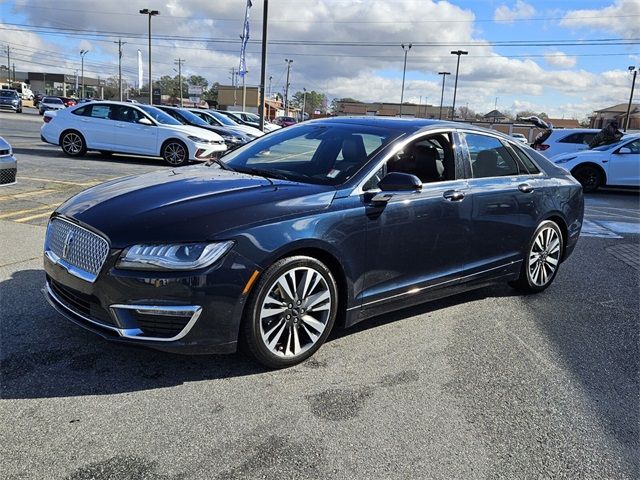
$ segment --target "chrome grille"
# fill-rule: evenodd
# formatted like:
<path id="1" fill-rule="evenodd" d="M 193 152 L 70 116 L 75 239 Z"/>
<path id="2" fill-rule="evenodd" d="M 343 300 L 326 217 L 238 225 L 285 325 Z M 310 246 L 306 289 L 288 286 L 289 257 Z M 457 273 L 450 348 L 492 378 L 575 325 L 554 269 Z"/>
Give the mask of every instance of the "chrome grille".
<path id="1" fill-rule="evenodd" d="M 70 273 L 90 281 L 94 281 L 103 266 L 109 251 L 109 244 L 104 238 L 68 221 L 57 218 L 51 221 L 48 228 L 45 246 L 45 252 L 54 254 L 53 258 L 49 255 L 55 262 L 65 267 Z"/>

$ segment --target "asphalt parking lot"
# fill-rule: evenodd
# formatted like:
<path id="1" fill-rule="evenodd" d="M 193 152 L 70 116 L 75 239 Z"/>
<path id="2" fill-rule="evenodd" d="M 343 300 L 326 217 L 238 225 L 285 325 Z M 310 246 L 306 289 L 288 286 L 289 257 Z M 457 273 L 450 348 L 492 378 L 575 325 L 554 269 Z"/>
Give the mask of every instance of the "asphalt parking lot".
<path id="1" fill-rule="evenodd" d="M 640 200 L 639 193 L 609 190 L 587 196 L 585 229 L 573 255 L 561 268 L 555 283 L 541 295 L 521 296 L 507 286 L 492 287 L 373 319 L 346 331 L 337 331 L 314 357 L 300 366 L 276 372 L 266 371 L 239 355 L 187 357 L 109 344 L 63 319 L 44 301 L 41 251 L 47 217 L 60 202 L 86 187 L 113 178 L 165 168 L 161 160 L 120 156 L 107 160 L 94 153 L 82 159 L 66 158 L 58 148 L 40 143 L 38 131 L 42 118 L 27 109 L 23 115 L 0 112 L 0 134 L 12 144 L 19 161 L 18 184 L 0 189 L 0 369 L 0 478 L 127 479 L 270 479 L 581 478 L 632 479 L 640 473 L 639 321 L 640 303 Z"/>

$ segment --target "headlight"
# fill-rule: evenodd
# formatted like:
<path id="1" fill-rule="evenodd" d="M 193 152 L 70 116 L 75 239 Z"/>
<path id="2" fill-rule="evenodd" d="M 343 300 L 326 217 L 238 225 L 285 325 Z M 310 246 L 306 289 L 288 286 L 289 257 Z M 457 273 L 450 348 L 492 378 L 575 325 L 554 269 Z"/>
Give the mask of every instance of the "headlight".
<path id="1" fill-rule="evenodd" d="M 189 139 L 197 143 L 210 143 L 210 141 L 206 139 L 201 138 L 196 136 L 188 136 Z"/>
<path id="2" fill-rule="evenodd" d="M 233 247 L 233 241 L 224 241 L 226 242 L 178 244 L 135 245 L 126 249 L 121 256 L 117 264 L 117 268 L 140 270 L 189 270 L 203 268 L 211 265 L 221 258 Z"/>
<path id="3" fill-rule="evenodd" d="M 225 142 L 238 143 L 242 143 L 243 141 L 243 139 L 241 137 L 229 135 L 221 135 Z"/>
<path id="4" fill-rule="evenodd" d="M 578 157 L 574 156 L 573 156 L 571 157 L 554 160 L 554 163 L 559 164 L 566 163 Z"/>

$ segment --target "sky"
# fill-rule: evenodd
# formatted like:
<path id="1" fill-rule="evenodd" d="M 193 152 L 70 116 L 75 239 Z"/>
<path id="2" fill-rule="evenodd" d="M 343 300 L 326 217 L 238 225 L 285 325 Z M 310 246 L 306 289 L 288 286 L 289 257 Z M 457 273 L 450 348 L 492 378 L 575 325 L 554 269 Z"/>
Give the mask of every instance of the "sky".
<path id="1" fill-rule="evenodd" d="M 442 86 L 441 70 L 453 73 L 445 79 L 444 104 L 451 105 L 457 57 L 449 52 L 461 49 L 469 52 L 460 58 L 456 104 L 484 114 L 496 107 L 510 113 L 529 110 L 556 118 L 585 118 L 594 110 L 629 101 L 632 78 L 628 66 L 640 67 L 640 0 L 447 0 L 269 0 L 267 77 L 271 77 L 271 92 L 282 91 L 286 80 L 286 59 L 292 59 L 290 82 L 292 93 L 305 88 L 326 94 L 328 98 L 350 97 L 363 101 L 400 102 L 404 54 L 401 44 L 413 44 L 407 55 L 404 99 L 409 102 L 439 105 Z M 160 11 L 152 20 L 152 76 L 176 75 L 176 59 L 184 59 L 183 75 L 202 75 L 211 83 L 231 84 L 231 69 L 238 67 L 246 0 L 55 0 L 0 0 L 0 64 L 6 64 L 7 45 L 17 70 L 73 73 L 80 68 L 80 49 L 90 50 L 84 61 L 85 75 L 105 78 L 118 74 L 118 38 L 127 43 L 123 47 L 123 72 L 126 79 L 135 84 L 138 48 L 142 51 L 146 79 L 148 19 L 137 12 L 144 7 Z M 253 0 L 250 16 L 250 40 L 247 50 L 247 85 L 259 84 L 263 0 Z"/>

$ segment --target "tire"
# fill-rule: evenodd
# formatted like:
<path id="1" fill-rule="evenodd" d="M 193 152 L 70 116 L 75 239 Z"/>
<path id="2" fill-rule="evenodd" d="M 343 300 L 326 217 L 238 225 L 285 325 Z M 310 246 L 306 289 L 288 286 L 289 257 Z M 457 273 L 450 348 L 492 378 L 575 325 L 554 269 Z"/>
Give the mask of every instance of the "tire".
<path id="1" fill-rule="evenodd" d="M 246 352 L 259 363 L 270 368 L 284 368 L 298 364 L 313 355 L 325 341 L 334 325 L 338 309 L 338 289 L 331 271 L 322 263 L 315 258 L 304 256 L 294 256 L 280 260 L 267 269 L 254 289 L 246 306 L 241 331 L 241 345 Z"/>
<path id="2" fill-rule="evenodd" d="M 548 220 L 540 224 L 527 248 L 519 278 L 510 284 L 515 288 L 525 293 L 536 293 L 545 290 L 553 281 L 558 271 L 564 250 L 564 240 L 559 226 L 554 221 Z"/>
<path id="3" fill-rule="evenodd" d="M 578 167 L 572 171 L 572 175 L 579 181 L 583 188 L 583 192 L 587 193 L 591 193 L 597 190 L 602 185 L 603 181 L 602 173 L 600 171 L 597 167 L 588 165 Z"/>
<path id="4" fill-rule="evenodd" d="M 163 145 L 161 153 L 162 158 L 171 166 L 175 167 L 184 165 L 188 163 L 189 159 L 188 149 L 182 141 L 176 140 L 169 140 Z"/>
<path id="5" fill-rule="evenodd" d="M 86 143 L 83 137 L 79 132 L 72 130 L 62 133 L 60 140 L 60 144 L 64 153 L 69 156 L 76 157 L 84 155 L 87 151 Z"/>

